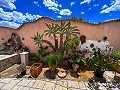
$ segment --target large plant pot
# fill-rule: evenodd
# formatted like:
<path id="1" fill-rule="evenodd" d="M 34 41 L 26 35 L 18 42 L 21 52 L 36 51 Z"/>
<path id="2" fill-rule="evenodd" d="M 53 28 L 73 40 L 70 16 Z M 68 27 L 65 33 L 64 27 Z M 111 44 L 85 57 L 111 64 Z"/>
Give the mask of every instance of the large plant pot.
<path id="1" fill-rule="evenodd" d="M 30 69 L 30 73 L 32 77 L 37 78 L 42 71 L 42 63 L 36 63 L 32 65 Z"/>
<path id="2" fill-rule="evenodd" d="M 101 67 L 98 67 L 94 73 L 96 77 L 101 78 L 103 78 L 103 75 L 105 71 L 105 69 Z"/>

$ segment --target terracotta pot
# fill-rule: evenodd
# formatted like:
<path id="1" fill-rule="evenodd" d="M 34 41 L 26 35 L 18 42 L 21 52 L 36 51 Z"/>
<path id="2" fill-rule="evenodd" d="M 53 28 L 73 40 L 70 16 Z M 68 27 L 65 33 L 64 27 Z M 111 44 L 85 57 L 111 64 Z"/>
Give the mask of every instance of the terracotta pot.
<path id="1" fill-rule="evenodd" d="M 30 73 L 32 77 L 37 78 L 42 71 L 42 63 L 34 63 L 31 67 L 30 69 Z"/>

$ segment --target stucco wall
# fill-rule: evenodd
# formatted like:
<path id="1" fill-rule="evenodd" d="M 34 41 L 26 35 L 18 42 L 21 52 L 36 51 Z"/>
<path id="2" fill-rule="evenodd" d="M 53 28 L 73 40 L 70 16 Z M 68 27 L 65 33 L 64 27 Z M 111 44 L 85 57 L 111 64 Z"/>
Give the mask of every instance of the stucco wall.
<path id="1" fill-rule="evenodd" d="M 79 22 L 75 21 L 71 21 L 72 26 L 77 26 L 79 28 L 81 36 L 82 35 L 84 35 L 88 38 L 86 39 L 95 40 L 103 40 L 101 39 L 105 36 L 109 38 L 108 39 L 111 45 L 112 46 L 117 50 L 119 49 L 120 51 L 120 34 L 119 36 L 120 32 L 120 21 L 117 22 L 115 21 L 105 23 L 97 24 L 97 25 L 86 23 Z M 24 40 L 22 40 L 22 43 L 29 48 L 31 52 L 36 52 L 38 50 L 37 45 L 36 46 L 31 38 L 32 37 L 37 33 L 38 30 L 39 33 L 43 33 L 47 28 L 45 24 L 46 23 L 50 23 L 48 24 L 55 23 L 59 23 L 62 21 L 56 21 L 46 18 L 42 18 L 32 23 L 28 23 L 24 24 L 19 28 L 15 30 L 16 29 L 12 29 L 0 27 L 0 44 L 1 44 L 7 40 L 10 36 L 12 32 L 14 32 L 20 35 L 21 38 L 24 38 Z M 44 38 L 52 42 L 53 42 L 53 37 L 47 38 L 49 37 L 46 37 Z M 4 40 L 1 40 L 1 38 L 4 38 Z M 64 21 L 67 22 L 69 21 Z"/>

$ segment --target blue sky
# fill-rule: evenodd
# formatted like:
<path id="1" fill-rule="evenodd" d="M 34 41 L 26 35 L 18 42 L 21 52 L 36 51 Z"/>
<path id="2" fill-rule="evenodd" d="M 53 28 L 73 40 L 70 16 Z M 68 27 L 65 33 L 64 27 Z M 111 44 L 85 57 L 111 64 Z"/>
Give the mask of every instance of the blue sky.
<path id="1" fill-rule="evenodd" d="M 112 19 L 119 19 L 120 17 L 120 0 L 0 0 L 0 26 L 5 26 L 7 27 L 18 28 L 22 23 L 26 22 L 30 22 L 35 20 L 39 18 L 45 16 L 43 17 L 48 17 L 52 18 L 56 20 L 67 19 L 67 18 L 71 18 L 72 16 L 81 17 L 83 18 L 83 20 L 94 23 Z"/>

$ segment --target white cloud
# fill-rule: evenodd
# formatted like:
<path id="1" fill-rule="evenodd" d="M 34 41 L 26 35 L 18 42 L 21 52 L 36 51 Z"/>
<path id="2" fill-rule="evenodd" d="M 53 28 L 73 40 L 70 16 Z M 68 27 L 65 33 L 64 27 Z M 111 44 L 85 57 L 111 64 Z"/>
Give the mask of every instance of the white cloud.
<path id="1" fill-rule="evenodd" d="M 106 4 L 103 6 L 102 5 L 102 9 L 104 9 L 108 7 Z"/>
<path id="2" fill-rule="evenodd" d="M 14 9 L 16 9 L 16 5 L 15 7 L 14 2 L 17 0 L 0 0 L 0 6 L 13 10 Z"/>
<path id="3" fill-rule="evenodd" d="M 0 21 L 0 26 L 8 27 L 12 28 L 16 28 L 15 29 L 19 27 L 21 24 L 16 23 L 7 21 Z"/>
<path id="4" fill-rule="evenodd" d="M 50 0 L 43 0 L 43 5 L 44 3 L 45 7 L 49 7 L 47 8 L 54 11 L 59 11 L 58 7 L 62 7 L 61 3 L 59 6 L 57 2 L 55 2 L 55 0 L 54 1 Z"/>
<path id="5" fill-rule="evenodd" d="M 57 18 L 62 18 L 62 16 L 57 16 Z"/>
<path id="6" fill-rule="evenodd" d="M 59 6 L 60 7 L 62 7 L 61 3 Z"/>
<path id="7" fill-rule="evenodd" d="M 71 4 L 72 7 L 75 3 L 76 2 L 74 2 L 69 3 Z"/>
<path id="8" fill-rule="evenodd" d="M 108 7 L 100 12 L 101 14 L 104 13 L 108 13 L 112 11 L 116 11 L 120 10 L 120 0 L 114 0 L 116 1 L 112 2 L 110 7 Z"/>
<path id="9" fill-rule="evenodd" d="M 1 19 L 10 21 L 22 23 L 28 20 L 34 20 L 40 17 L 42 16 L 36 15 L 32 15 L 28 13 L 23 14 L 23 13 L 15 11 L 11 12 L 5 12 L 1 7 L 0 10 L 0 17 Z"/>
<path id="10" fill-rule="evenodd" d="M 35 1 L 33 3 L 38 6 L 39 6 L 39 3 Z"/>
<path id="11" fill-rule="evenodd" d="M 94 4 L 95 5 L 92 5 L 96 7 L 100 5 L 98 4 Z"/>
<path id="12" fill-rule="evenodd" d="M 0 18 L 4 21 L 0 21 L 2 23 L 0 25 L 6 26 L 10 26 L 10 24 L 12 28 L 12 24 L 14 24 L 13 28 L 16 24 L 16 28 L 17 27 L 24 22 L 32 21 L 37 19 L 42 16 L 38 15 L 34 15 L 27 13 L 24 14 L 20 12 L 15 11 L 11 12 L 5 12 L 1 7 L 0 10 Z"/>
<path id="13" fill-rule="evenodd" d="M 90 10 L 91 10 L 91 8 L 87 9 Z"/>
<path id="14" fill-rule="evenodd" d="M 59 9 L 55 7 L 50 7 L 48 8 L 54 11 L 59 11 Z"/>
<path id="15" fill-rule="evenodd" d="M 84 14 L 86 12 L 81 12 L 81 14 Z"/>
<path id="16" fill-rule="evenodd" d="M 80 4 L 84 4 L 85 3 L 89 4 L 91 1 L 92 0 L 85 0 L 80 3 Z"/>
<path id="17" fill-rule="evenodd" d="M 72 12 L 68 9 L 61 9 L 59 13 L 61 15 L 69 15 L 67 16 L 71 15 Z"/>

